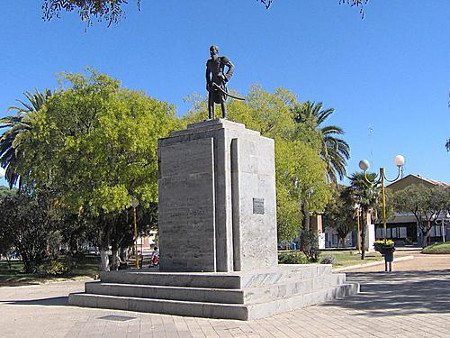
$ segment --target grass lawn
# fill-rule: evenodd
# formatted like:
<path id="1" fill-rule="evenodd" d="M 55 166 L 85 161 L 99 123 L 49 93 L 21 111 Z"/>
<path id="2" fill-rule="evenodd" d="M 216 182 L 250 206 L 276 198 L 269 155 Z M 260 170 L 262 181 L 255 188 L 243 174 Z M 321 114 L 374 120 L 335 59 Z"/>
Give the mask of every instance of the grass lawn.
<path id="1" fill-rule="evenodd" d="M 333 266 L 333 268 L 340 268 L 355 265 L 367 263 L 380 261 L 384 261 L 383 257 L 377 252 L 366 252 L 365 259 L 361 261 L 361 255 L 357 251 L 347 250 L 342 251 L 322 251 L 321 257 L 329 256 L 333 256 L 336 258 L 336 262 Z"/>
<path id="2" fill-rule="evenodd" d="M 77 262 L 74 268 L 68 273 L 62 276 L 56 276 L 41 274 L 27 274 L 23 273 L 23 265 L 20 260 L 12 260 L 10 270 L 6 260 L 0 260 L 0 286 L 9 286 L 32 285 L 38 284 L 50 281 L 59 280 L 74 279 L 84 277 L 93 277 L 99 273 L 100 263 L 100 257 L 85 257 Z"/>
<path id="3" fill-rule="evenodd" d="M 447 242 L 443 243 L 439 243 L 428 246 L 422 250 L 422 253 L 427 254 L 450 254 L 450 242 Z"/>
<path id="4" fill-rule="evenodd" d="M 355 250 L 331 250 L 329 251 L 322 251 L 320 258 L 328 256 L 334 256 L 336 261 L 333 265 L 333 268 L 338 268 L 367 263 L 373 262 L 384 261 L 383 257 L 377 252 L 366 252 L 365 260 L 361 260 L 361 255 Z M 279 250 L 279 254 L 283 253 L 292 252 L 299 252 L 297 251 L 291 251 Z"/>

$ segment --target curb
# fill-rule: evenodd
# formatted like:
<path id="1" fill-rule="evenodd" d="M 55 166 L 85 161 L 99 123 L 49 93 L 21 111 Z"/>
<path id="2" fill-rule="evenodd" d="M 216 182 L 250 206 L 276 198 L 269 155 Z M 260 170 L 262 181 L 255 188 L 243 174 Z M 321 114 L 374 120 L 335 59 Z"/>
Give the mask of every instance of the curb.
<path id="1" fill-rule="evenodd" d="M 369 267 L 373 266 L 382 265 L 384 264 L 384 261 L 380 261 L 378 262 L 365 263 L 354 265 L 331 270 L 333 271 L 331 272 L 339 272 L 343 271 L 356 269 L 365 267 Z M 396 259 L 394 259 L 394 263 L 396 262 L 409 260 L 414 259 L 414 256 L 403 256 L 405 257 L 400 257 Z"/>

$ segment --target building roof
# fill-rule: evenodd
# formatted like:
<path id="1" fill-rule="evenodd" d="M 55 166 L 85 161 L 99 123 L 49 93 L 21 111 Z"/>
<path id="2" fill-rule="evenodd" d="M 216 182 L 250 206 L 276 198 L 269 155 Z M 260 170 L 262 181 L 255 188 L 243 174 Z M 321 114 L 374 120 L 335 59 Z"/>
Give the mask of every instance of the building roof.
<path id="1" fill-rule="evenodd" d="M 398 191 L 403 189 L 412 184 L 420 184 L 431 187 L 438 186 L 446 187 L 450 187 L 450 184 L 447 183 L 426 178 L 420 175 L 409 174 L 403 178 L 387 186 L 390 190 L 394 191 Z"/>

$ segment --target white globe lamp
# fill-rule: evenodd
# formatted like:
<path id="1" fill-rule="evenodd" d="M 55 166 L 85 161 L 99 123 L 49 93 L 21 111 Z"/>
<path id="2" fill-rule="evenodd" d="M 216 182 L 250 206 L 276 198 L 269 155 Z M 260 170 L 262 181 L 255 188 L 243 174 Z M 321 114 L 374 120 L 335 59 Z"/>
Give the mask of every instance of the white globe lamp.
<path id="1" fill-rule="evenodd" d="M 364 159 L 359 162 L 359 165 L 360 169 L 364 171 L 365 172 L 370 168 L 370 164 L 368 160 Z"/>
<path id="2" fill-rule="evenodd" d="M 397 167 L 402 167 L 404 165 L 405 161 L 404 157 L 401 155 L 397 155 L 396 157 L 395 155 L 394 162 Z"/>

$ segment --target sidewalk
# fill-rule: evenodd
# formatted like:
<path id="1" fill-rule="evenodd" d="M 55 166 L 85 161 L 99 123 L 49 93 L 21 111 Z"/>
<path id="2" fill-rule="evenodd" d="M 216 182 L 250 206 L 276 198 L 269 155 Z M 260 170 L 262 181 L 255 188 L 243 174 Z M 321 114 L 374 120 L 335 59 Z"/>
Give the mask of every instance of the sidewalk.
<path id="1" fill-rule="evenodd" d="M 349 279 L 361 282 L 361 294 L 345 299 L 286 313 L 268 318 L 247 322 L 196 318 L 109 310 L 72 307 L 67 305 L 67 293 L 83 291 L 83 282 L 75 281 L 43 285 L 0 288 L 0 330 L 2 337 L 178 337 L 367 337 L 450 337 L 450 255 L 427 255 L 416 254 L 414 259 L 395 263 L 393 273 L 387 274 L 383 272 L 384 266 L 366 267 L 347 273 Z M 120 317 L 103 319 L 105 315 L 115 315 Z"/>

